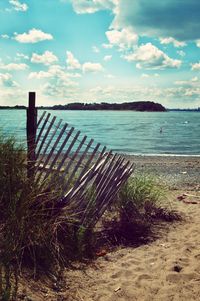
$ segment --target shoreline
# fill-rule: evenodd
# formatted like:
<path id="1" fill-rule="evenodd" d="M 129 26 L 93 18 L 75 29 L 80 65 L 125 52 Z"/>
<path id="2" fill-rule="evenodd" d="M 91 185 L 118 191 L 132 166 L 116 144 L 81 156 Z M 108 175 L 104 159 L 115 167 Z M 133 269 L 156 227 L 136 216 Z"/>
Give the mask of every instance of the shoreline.
<path id="1" fill-rule="evenodd" d="M 184 157 L 186 156 L 159 156 L 139 155 L 141 156 L 133 155 L 123 155 L 123 157 L 130 161 L 135 163 L 135 169 L 133 173 L 140 174 L 149 174 L 156 177 L 163 183 L 167 185 L 170 190 L 180 190 L 184 189 L 191 190 L 200 190 L 200 157 L 192 156 Z"/>
<path id="2" fill-rule="evenodd" d="M 133 157 L 171 157 L 169 158 L 173 157 L 180 158 L 178 157 L 183 158 L 200 158 L 200 154 L 164 154 L 166 153 L 160 154 L 158 153 L 154 154 L 149 153 L 143 154 L 131 153 L 127 153 L 115 152 L 122 156 Z"/>
<path id="3" fill-rule="evenodd" d="M 170 190 L 185 190 L 196 191 L 200 190 L 200 157 L 192 156 L 173 156 L 141 155 L 137 155 L 117 154 L 123 157 L 127 161 L 134 163 L 134 168 L 132 176 L 137 175 L 149 175 L 153 177 Z"/>

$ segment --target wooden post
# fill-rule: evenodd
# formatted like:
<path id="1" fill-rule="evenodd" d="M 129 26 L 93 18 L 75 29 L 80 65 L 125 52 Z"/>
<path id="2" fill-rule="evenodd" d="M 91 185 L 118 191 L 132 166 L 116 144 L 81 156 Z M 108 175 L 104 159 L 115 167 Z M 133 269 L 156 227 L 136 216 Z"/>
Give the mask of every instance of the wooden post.
<path id="1" fill-rule="evenodd" d="M 34 177 L 35 163 L 36 157 L 35 159 L 35 155 L 36 143 L 35 145 L 36 140 L 37 122 L 37 110 L 35 106 L 35 102 L 36 96 L 35 92 L 29 92 L 29 101 L 27 111 L 27 174 L 28 178 L 32 178 Z"/>

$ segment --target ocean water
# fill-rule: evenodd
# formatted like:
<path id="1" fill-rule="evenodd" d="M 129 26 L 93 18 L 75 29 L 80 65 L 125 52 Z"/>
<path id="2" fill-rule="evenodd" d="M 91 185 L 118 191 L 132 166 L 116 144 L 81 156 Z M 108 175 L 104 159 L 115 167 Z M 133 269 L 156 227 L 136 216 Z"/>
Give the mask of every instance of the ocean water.
<path id="1" fill-rule="evenodd" d="M 132 154 L 157 155 L 191 155 L 200 156 L 200 113 L 196 112 L 144 112 L 122 111 L 54 111 L 48 110 L 51 114 L 63 119 L 67 123 L 79 130 L 84 134 L 98 142 L 119 153 Z M 0 130 L 6 135 L 10 135 L 14 136 L 19 140 L 25 143 L 26 139 L 26 110 L 0 110 Z M 40 110 L 37 115 L 41 115 L 42 111 Z"/>

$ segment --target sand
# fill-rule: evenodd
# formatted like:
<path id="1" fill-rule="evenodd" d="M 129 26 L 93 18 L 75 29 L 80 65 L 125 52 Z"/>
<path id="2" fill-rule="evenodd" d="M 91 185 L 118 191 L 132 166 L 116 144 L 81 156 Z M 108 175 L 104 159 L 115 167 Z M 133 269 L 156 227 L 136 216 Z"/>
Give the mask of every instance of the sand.
<path id="1" fill-rule="evenodd" d="M 82 270 L 69 270 L 65 272 L 65 277 L 68 281 L 69 288 L 68 291 L 73 297 L 66 300 L 89 301 L 147 301 L 154 300 L 156 301 L 183 300 L 187 301 L 200 300 L 200 217 L 200 198 L 192 197 L 186 197 L 185 201 L 199 200 L 199 204 L 190 204 L 181 202 L 176 199 L 177 194 L 173 192 L 170 196 L 172 202 L 172 206 L 184 215 L 184 221 L 172 224 L 161 229 L 159 234 L 160 238 L 149 244 L 141 246 L 137 248 L 128 248 L 120 249 L 116 251 L 99 258 L 94 262 L 89 265 L 82 267 Z"/>
<path id="2" fill-rule="evenodd" d="M 200 189 L 200 157 L 190 156 L 191 157 L 179 156 L 130 156 L 126 155 L 125 158 L 135 163 L 135 173 L 146 173 L 151 174 L 158 178 L 165 184 L 169 187 L 170 190 L 174 189 L 183 190 L 181 189 L 193 190 Z"/>
<path id="3" fill-rule="evenodd" d="M 32 289 L 28 289 L 28 294 L 31 300 L 49 300 L 88 301 L 148 301 L 152 300 L 157 301 L 191 301 L 200 300 L 200 185 L 200 158 L 144 157 L 135 158 L 131 157 L 136 163 L 136 173 L 144 172 L 142 171 L 158 174 L 161 180 L 167 183 L 170 191 L 166 201 L 171 208 L 175 209 L 182 214 L 184 219 L 180 222 L 163 224 L 156 229 L 158 238 L 152 242 L 135 248 L 119 248 L 112 252 L 107 252 L 104 256 L 99 257 L 95 260 L 88 263 L 74 263 L 70 269 L 65 269 L 62 284 L 57 290 L 51 286 L 45 285 L 44 283 L 37 286 L 37 290 Z M 184 193 L 188 194 L 181 201 L 176 198 Z"/>

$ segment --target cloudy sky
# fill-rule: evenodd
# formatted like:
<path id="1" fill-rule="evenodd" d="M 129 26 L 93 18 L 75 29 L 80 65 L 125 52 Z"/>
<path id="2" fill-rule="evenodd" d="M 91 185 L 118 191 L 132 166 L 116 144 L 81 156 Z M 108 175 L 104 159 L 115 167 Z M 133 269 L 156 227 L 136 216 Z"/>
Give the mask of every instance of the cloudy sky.
<path id="1" fill-rule="evenodd" d="M 149 100 L 159 102 L 169 108 L 189 108 L 200 107 L 200 0 L 194 0 L 65 0 L 0 0 L 0 105 L 6 105 L 27 104 L 27 91 L 37 91 L 37 104 L 42 105 L 63 104 L 71 102 L 117 102 L 143 100 Z"/>

